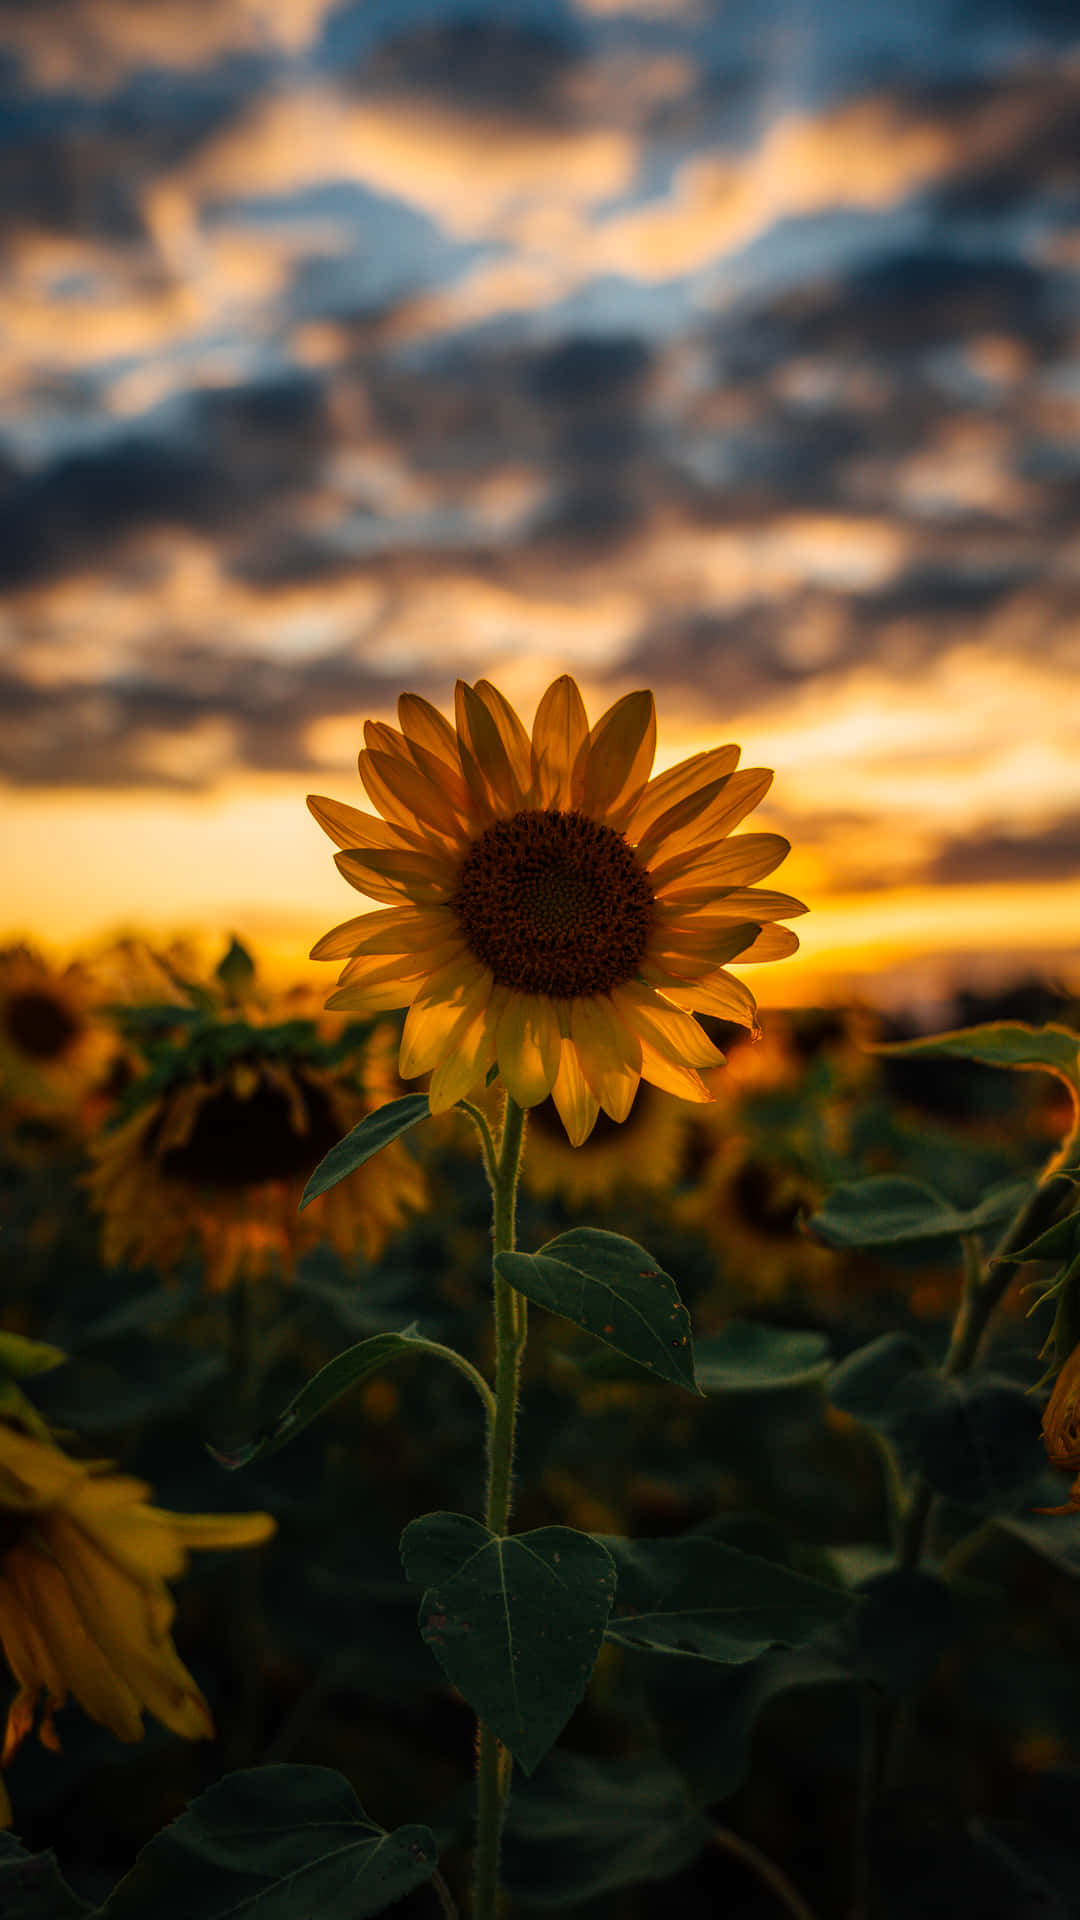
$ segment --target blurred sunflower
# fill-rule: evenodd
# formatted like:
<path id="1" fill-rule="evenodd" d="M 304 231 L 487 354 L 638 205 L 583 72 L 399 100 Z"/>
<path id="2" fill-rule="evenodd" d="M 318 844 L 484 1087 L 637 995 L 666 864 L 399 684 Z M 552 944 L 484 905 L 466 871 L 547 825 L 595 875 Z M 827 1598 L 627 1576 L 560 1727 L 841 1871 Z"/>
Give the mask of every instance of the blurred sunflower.
<path id="1" fill-rule="evenodd" d="M 97 993 L 91 974 L 76 964 L 63 969 L 53 968 L 33 949 L 20 945 L 0 951 L 0 1087 L 14 1111 L 52 1118 L 73 1117 L 88 1094 L 104 1080 L 118 1048 L 117 1040 L 96 1010 Z"/>
<path id="2" fill-rule="evenodd" d="M 108 1472 L 102 1463 L 83 1464 L 5 1422 L 0 1424 L 0 1645 L 19 1688 L 8 1712 L 0 1765 L 6 1765 L 33 1726 L 40 1695 L 45 1694 L 38 1736 L 47 1748 L 60 1749 L 53 1716 L 71 1693 L 89 1715 L 127 1743 L 142 1739 L 144 1709 L 185 1738 L 213 1737 L 213 1726 L 207 1702 L 178 1655 L 170 1634 L 175 1608 L 165 1583 L 184 1573 L 189 1548 L 218 1548 L 259 1544 L 275 1530 L 271 1516 L 261 1513 L 210 1516 L 173 1514 L 146 1504 L 150 1490 L 142 1481 Z M 11 1807 L 0 1779 L 0 1824 L 10 1823 Z"/>
<path id="3" fill-rule="evenodd" d="M 617 1123 L 626 1120 L 641 1079 L 692 1101 L 713 1098 L 700 1072 L 724 1062 L 690 1010 L 755 1025 L 754 997 L 723 963 L 780 959 L 796 950 L 797 936 L 774 922 L 805 910 L 798 900 L 749 885 L 774 870 L 790 847 L 777 833 L 728 836 L 765 794 L 773 777 L 765 770 L 736 770 L 740 750 L 729 745 L 701 753 L 650 780 L 657 728 L 652 693 L 628 693 L 590 728 L 578 686 L 564 675 L 542 696 L 530 738 L 513 708 L 491 683 L 457 684 L 455 727 L 418 695 L 400 697 L 400 729 L 369 721 L 359 761 L 360 776 L 379 817 L 315 795 L 308 806 L 338 847 L 337 866 L 351 885 L 389 907 L 346 921 L 316 943 L 313 958 L 348 959 L 329 1007 L 370 1015 L 407 1005 L 399 1068 L 406 1080 L 431 1071 L 431 1112 L 444 1112 L 479 1085 L 495 1063 L 512 1098 L 530 1109 L 550 1095 L 574 1146 L 586 1140 L 601 1110 Z"/>
<path id="4" fill-rule="evenodd" d="M 702 1166 L 697 1182 L 675 1202 L 674 1213 L 680 1224 L 698 1229 L 713 1246 L 719 1258 L 721 1278 L 734 1295 L 754 1303 L 793 1299 L 820 1299 L 833 1291 L 835 1258 L 828 1249 L 811 1243 L 799 1230 L 799 1215 L 813 1213 L 821 1197 L 805 1170 L 783 1155 L 771 1154 L 744 1132 L 734 1132 L 720 1141 Z"/>
<path id="5" fill-rule="evenodd" d="M 546 1100 L 531 1110 L 529 1148 L 523 1167 L 524 1183 L 540 1196 L 562 1195 L 571 1207 L 608 1204 L 621 1188 L 653 1191 L 673 1189 L 679 1177 L 688 1137 L 687 1110 L 678 1100 L 649 1085 L 642 1087 L 627 1120 L 620 1126 L 602 1113 L 588 1139 L 576 1149 L 569 1143 L 553 1102 Z"/>
<path id="6" fill-rule="evenodd" d="M 91 1143 L 90 1190 L 104 1217 L 104 1256 L 109 1265 L 124 1261 L 168 1271 L 193 1249 L 203 1254 L 207 1287 L 216 1291 L 275 1267 L 289 1275 L 306 1248 L 328 1241 L 345 1257 L 359 1249 L 372 1260 L 411 1211 L 424 1207 L 426 1190 L 423 1173 L 400 1141 L 382 1151 L 377 1165 L 363 1166 L 302 1214 L 297 1211 L 303 1188 L 319 1160 L 373 1106 L 352 1067 L 353 1034 L 326 1039 L 312 1019 L 274 1021 L 255 1008 L 209 1007 L 204 1003 L 181 1036 L 171 1032 L 147 1049 L 147 1070 L 127 1089 L 115 1123 Z"/>

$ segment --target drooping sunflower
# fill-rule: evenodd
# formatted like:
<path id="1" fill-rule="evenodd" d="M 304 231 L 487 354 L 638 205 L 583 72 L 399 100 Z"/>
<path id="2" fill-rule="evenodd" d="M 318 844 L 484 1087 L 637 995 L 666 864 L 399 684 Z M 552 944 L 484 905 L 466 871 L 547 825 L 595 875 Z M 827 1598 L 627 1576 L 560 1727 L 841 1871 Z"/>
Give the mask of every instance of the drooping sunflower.
<path id="1" fill-rule="evenodd" d="M 738 770 L 739 748 L 721 745 L 650 779 L 657 735 L 653 694 L 642 690 L 622 697 L 590 728 L 577 683 L 563 675 L 542 696 L 530 736 L 506 698 L 487 681 L 457 685 L 454 726 L 417 694 L 399 700 L 400 729 L 369 721 L 358 764 L 376 815 L 315 795 L 308 806 L 340 849 L 335 862 L 349 883 L 386 907 L 347 921 L 318 940 L 311 957 L 348 960 L 328 1007 L 368 1014 L 407 1005 L 400 1057 L 403 1078 L 431 1072 L 430 1110 L 441 1113 L 472 1092 L 495 1063 L 511 1097 L 526 1108 L 552 1096 L 572 1144 L 586 1140 L 601 1110 L 618 1123 L 627 1118 L 641 1079 L 689 1100 L 712 1099 L 701 1073 L 724 1059 L 692 1015 L 696 1011 L 755 1026 L 754 996 L 724 963 L 780 959 L 796 950 L 797 937 L 776 922 L 806 909 L 791 897 L 751 886 L 780 864 L 790 844 L 775 832 L 730 836 L 772 783 L 767 769 Z"/>
<path id="2" fill-rule="evenodd" d="M 172 1731 L 187 1738 L 213 1737 L 213 1726 L 207 1701 L 178 1656 L 170 1631 L 175 1608 L 166 1584 L 185 1571 L 188 1549 L 257 1545 L 273 1533 L 275 1522 L 264 1513 L 207 1516 L 174 1514 L 148 1505 L 149 1486 L 135 1478 L 111 1473 L 100 1463 L 78 1463 L 53 1446 L 4 1421 L 0 1425 L 0 1644 L 18 1689 L 9 1709 L 0 1765 L 5 1767 L 32 1727 L 43 1695 L 39 1737 L 46 1748 L 60 1749 L 53 1716 L 71 1694 L 93 1719 L 127 1742 L 143 1738 L 142 1711 L 150 1711 Z M 10 1823 L 11 1807 L 0 1779 L 0 1824 Z"/>
<path id="3" fill-rule="evenodd" d="M 168 1272 L 193 1250 L 202 1253 L 208 1289 L 218 1291 L 276 1268 L 288 1277 L 304 1250 L 327 1241 L 345 1257 L 359 1249 L 372 1260 L 411 1212 L 424 1207 L 425 1176 L 402 1142 L 390 1143 L 375 1165 L 362 1167 L 301 1214 L 297 1209 L 305 1183 L 321 1157 L 372 1107 L 343 1045 L 324 1038 L 313 1020 L 259 1018 L 250 1006 L 242 1018 L 228 1018 L 229 1009 L 210 1010 L 181 1037 L 169 1036 L 149 1051 L 147 1070 L 127 1090 L 118 1122 L 91 1142 L 90 1192 L 104 1217 L 104 1256 L 109 1265 L 124 1261 Z"/>

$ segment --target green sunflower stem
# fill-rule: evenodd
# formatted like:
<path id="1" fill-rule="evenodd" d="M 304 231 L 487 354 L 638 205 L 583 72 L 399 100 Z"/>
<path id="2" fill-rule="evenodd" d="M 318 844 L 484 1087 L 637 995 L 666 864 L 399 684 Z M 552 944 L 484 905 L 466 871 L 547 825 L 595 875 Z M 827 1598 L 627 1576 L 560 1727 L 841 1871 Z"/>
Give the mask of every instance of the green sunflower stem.
<path id="1" fill-rule="evenodd" d="M 526 1300 L 495 1272 L 494 1277 L 495 1403 L 488 1434 L 488 1476 L 485 1521 L 491 1532 L 502 1535 L 508 1530 L 512 1499 L 512 1469 L 521 1361 L 527 1332 Z M 477 1839 L 474 1867 L 473 1920 L 495 1920 L 499 1907 L 499 1851 L 512 1767 L 511 1759 L 493 1731 L 481 1722 L 478 1726 Z M 522 1108 L 508 1095 L 497 1155 L 492 1166 L 494 1254 L 513 1251 L 515 1243 L 516 1197 L 523 1145 L 525 1116 Z"/>

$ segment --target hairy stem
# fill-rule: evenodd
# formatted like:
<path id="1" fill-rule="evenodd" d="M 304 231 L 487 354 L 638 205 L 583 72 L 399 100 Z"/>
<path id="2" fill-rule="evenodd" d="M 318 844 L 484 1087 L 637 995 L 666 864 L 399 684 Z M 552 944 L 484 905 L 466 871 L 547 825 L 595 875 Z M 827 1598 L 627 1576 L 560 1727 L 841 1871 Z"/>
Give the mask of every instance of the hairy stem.
<path id="1" fill-rule="evenodd" d="M 495 1271 L 493 1279 L 496 1372 L 494 1412 L 489 1424 L 486 1524 L 493 1534 L 505 1534 L 509 1524 L 512 1496 L 512 1471 L 521 1360 L 527 1332 L 527 1302 Z M 511 1769 L 501 1742 L 489 1727 L 478 1724 L 477 1828 L 473 1904 L 474 1920 L 495 1920 L 498 1911 L 499 1851 Z M 493 1193 L 493 1253 L 512 1252 L 515 1242 L 516 1197 L 524 1135 L 524 1112 L 508 1094 L 499 1147 L 488 1156 Z"/>

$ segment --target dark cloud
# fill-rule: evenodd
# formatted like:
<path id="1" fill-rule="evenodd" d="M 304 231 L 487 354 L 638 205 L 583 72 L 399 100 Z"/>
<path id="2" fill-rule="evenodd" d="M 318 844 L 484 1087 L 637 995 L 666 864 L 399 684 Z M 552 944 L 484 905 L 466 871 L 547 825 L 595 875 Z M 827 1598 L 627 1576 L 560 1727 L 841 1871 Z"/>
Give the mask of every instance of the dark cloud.
<path id="1" fill-rule="evenodd" d="M 485 114 L 498 119 L 521 117 L 559 123 L 567 114 L 566 84 L 586 50 L 585 38 L 565 20 L 544 25 L 492 15 L 486 18 L 466 16 L 426 20 L 390 36 L 357 59 L 346 74 L 355 89 L 380 97 L 397 94 L 425 97 L 460 111 Z"/>
<path id="2" fill-rule="evenodd" d="M 10 461 L 0 475 L 0 587 L 23 587 L 102 559 L 118 543 L 155 527 L 186 527 L 217 536 L 311 482 L 323 438 L 324 402 L 320 385 L 308 375 L 294 374 L 246 388 L 211 390 L 192 402 L 182 434 L 117 434 L 100 447 L 59 458 L 36 472 L 25 473 Z"/>
<path id="3" fill-rule="evenodd" d="M 937 883 L 1000 883 L 1065 880 L 1080 877 L 1080 813 L 1071 813 L 1040 831 L 1014 833 L 1006 830 L 982 832 L 951 840 L 940 852 L 926 872 L 925 878 Z"/>

